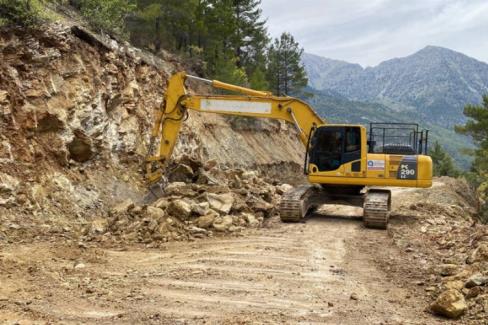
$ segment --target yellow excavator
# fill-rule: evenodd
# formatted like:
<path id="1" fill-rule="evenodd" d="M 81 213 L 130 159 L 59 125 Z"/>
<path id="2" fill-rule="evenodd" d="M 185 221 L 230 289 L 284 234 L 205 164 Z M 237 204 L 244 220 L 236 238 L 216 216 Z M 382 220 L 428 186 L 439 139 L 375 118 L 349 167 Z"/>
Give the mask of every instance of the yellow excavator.
<path id="1" fill-rule="evenodd" d="M 149 183 L 153 184 L 160 181 L 169 162 L 183 122 L 188 115 L 188 110 L 194 110 L 199 112 L 284 120 L 296 126 L 299 137 L 306 149 L 304 170 L 310 184 L 296 187 L 283 195 L 279 209 L 281 221 L 296 222 L 301 220 L 312 210 L 320 205 L 338 201 L 345 202 L 351 205 L 363 207 L 363 220 L 366 227 L 386 229 L 390 213 L 391 203 L 391 191 L 383 187 L 409 187 L 426 188 L 432 186 L 432 160 L 427 154 L 428 130 L 420 130 L 418 124 L 392 123 L 371 123 L 369 127 L 369 135 L 365 126 L 350 124 L 330 124 L 319 116 L 308 104 L 296 98 L 285 96 L 273 96 L 270 92 L 259 91 L 225 83 L 193 76 L 182 72 L 174 74 L 169 80 L 163 104 L 157 113 L 152 131 L 149 152 L 146 162 L 146 176 Z M 189 79 L 210 84 L 214 88 L 238 93 L 234 95 L 194 95 L 187 92 L 184 82 Z"/>

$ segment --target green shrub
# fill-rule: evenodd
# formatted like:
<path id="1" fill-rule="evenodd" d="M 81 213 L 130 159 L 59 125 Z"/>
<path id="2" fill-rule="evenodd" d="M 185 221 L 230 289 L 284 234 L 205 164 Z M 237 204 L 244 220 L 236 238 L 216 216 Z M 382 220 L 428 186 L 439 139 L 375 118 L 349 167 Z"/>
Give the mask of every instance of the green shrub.
<path id="1" fill-rule="evenodd" d="M 87 21 L 96 29 L 107 32 L 115 32 L 116 34 L 123 35 L 125 34 L 125 19 L 135 8 L 135 6 L 131 0 L 106 0 L 102 1 L 98 0 L 77 0 L 72 2 L 80 11 Z"/>
<path id="2" fill-rule="evenodd" d="M 7 25 L 30 26 L 36 24 L 39 20 L 39 6 L 37 1 L 25 0 L 0 0 L 0 25 Z"/>

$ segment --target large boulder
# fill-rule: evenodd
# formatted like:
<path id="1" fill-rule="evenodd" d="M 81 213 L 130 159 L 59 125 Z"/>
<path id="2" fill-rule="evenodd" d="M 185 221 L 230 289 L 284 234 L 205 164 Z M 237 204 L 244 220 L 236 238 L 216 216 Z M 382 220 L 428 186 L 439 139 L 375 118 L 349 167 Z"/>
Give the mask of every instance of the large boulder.
<path id="1" fill-rule="evenodd" d="M 152 206 L 148 206 L 146 212 L 147 217 L 154 220 L 162 220 L 165 216 L 165 211 L 160 208 Z"/>
<path id="2" fill-rule="evenodd" d="M 441 293 L 436 300 L 431 306 L 431 310 L 435 313 L 449 318 L 457 318 L 461 316 L 467 309 L 467 305 L 463 295 L 459 291 L 454 289 L 450 289 Z"/>
<path id="3" fill-rule="evenodd" d="M 261 212 L 267 217 L 271 216 L 272 213 L 274 209 L 274 205 L 271 204 L 258 197 L 253 197 L 247 201 L 248 206 L 255 212 Z"/>
<path id="4" fill-rule="evenodd" d="M 217 217 L 219 217 L 219 214 L 213 210 L 209 210 L 209 211 L 207 214 L 196 219 L 196 225 L 200 228 L 210 228 L 214 222 Z"/>
<path id="5" fill-rule="evenodd" d="M 219 194 L 211 193 L 207 193 L 206 195 L 206 199 L 212 209 L 220 213 L 224 214 L 228 214 L 230 211 L 234 202 L 234 198 L 232 194 L 230 193 Z"/>
<path id="6" fill-rule="evenodd" d="M 172 170 L 169 176 L 169 180 L 173 182 L 192 182 L 194 176 L 194 172 L 192 168 L 190 166 L 183 164 L 179 164 L 176 168 Z"/>
<path id="7" fill-rule="evenodd" d="M 215 230 L 220 232 L 224 232 L 228 231 L 233 224 L 233 220 L 232 216 L 226 215 L 227 216 L 219 217 L 215 218 L 215 219 L 212 225 Z"/>
<path id="8" fill-rule="evenodd" d="M 202 216 L 206 215 L 209 211 L 210 205 L 208 202 L 202 202 L 200 203 L 195 203 L 191 205 L 192 213 L 193 213 L 198 216 Z"/>
<path id="9" fill-rule="evenodd" d="M 182 220 L 187 220 L 190 216 L 192 212 L 192 208 L 191 205 L 183 200 L 178 199 L 171 202 L 168 207 L 167 211 L 169 215 L 174 216 Z"/>

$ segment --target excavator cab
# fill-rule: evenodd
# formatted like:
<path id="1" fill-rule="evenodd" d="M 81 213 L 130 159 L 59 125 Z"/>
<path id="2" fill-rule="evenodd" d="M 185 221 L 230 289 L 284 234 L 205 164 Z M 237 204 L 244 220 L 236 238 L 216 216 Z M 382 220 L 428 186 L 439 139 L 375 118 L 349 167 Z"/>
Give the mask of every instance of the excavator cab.
<path id="1" fill-rule="evenodd" d="M 313 134 L 310 141 L 308 153 L 312 172 L 329 172 L 337 170 L 344 164 L 351 164 L 351 171 L 356 172 L 360 172 L 361 168 L 362 141 L 361 136 L 362 126 L 343 126 L 338 125 L 332 126 L 325 125 L 317 128 Z"/>

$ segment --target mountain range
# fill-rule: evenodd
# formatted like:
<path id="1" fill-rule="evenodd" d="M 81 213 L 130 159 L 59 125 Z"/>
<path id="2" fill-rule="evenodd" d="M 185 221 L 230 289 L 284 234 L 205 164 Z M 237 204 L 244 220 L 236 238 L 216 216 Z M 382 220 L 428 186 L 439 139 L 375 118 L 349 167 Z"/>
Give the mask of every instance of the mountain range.
<path id="1" fill-rule="evenodd" d="M 393 120 L 397 122 L 417 122 L 435 131 L 433 137 L 441 142 L 463 168 L 469 166 L 469 159 L 459 153 L 462 148 L 472 146 L 468 138 L 455 134 L 453 125 L 465 123 L 463 108 L 467 103 L 480 104 L 483 95 L 488 93 L 488 64 L 449 49 L 435 46 L 428 46 L 409 56 L 385 61 L 374 67 L 363 68 L 359 65 L 306 53 L 301 57 L 310 82 L 308 92 L 314 95 L 309 100 L 325 117 L 338 122 L 357 122 L 362 123 Z"/>

